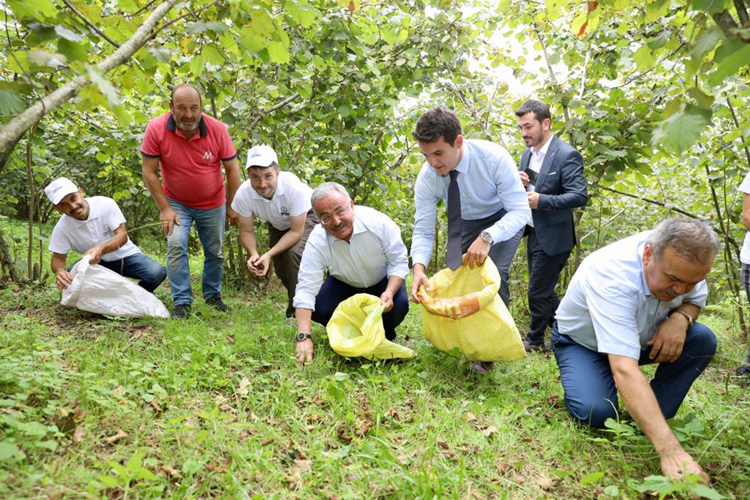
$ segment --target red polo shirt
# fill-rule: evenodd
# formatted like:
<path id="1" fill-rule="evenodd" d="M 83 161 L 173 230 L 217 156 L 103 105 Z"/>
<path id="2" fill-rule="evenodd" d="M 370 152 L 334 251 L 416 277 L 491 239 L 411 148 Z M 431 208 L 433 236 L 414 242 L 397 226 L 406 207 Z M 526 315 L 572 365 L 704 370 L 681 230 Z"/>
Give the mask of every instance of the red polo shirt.
<path id="1" fill-rule="evenodd" d="M 159 158 L 161 172 L 162 186 L 166 196 L 193 208 L 200 209 L 214 209 L 226 203 L 226 195 L 221 162 L 235 159 L 237 154 L 225 125 L 206 114 L 202 114 L 199 124 L 199 132 L 190 139 L 186 139 L 179 130 L 171 113 L 167 113 L 150 121 L 146 129 L 141 150 L 142 155 L 151 158 Z"/>

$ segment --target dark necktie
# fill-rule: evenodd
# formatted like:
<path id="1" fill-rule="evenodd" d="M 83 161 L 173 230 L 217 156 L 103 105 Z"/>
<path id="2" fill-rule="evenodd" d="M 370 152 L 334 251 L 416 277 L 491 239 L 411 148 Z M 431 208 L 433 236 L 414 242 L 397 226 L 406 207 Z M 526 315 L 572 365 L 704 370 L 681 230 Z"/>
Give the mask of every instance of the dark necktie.
<path id="1" fill-rule="evenodd" d="M 448 223 L 448 238 L 446 264 L 453 270 L 457 269 L 461 264 L 462 260 L 461 243 L 461 203 L 459 186 L 457 180 L 459 172 L 454 169 L 449 172 L 450 178 L 450 183 L 448 189 L 447 207 Z"/>

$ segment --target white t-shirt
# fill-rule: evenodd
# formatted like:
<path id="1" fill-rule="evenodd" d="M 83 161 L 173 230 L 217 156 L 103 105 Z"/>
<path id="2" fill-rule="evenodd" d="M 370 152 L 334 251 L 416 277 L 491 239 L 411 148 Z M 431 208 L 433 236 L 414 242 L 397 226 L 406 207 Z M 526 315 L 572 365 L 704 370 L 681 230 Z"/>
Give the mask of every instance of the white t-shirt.
<path id="1" fill-rule="evenodd" d="M 645 280 L 642 259 L 646 239 L 650 231 L 631 236 L 600 249 L 586 257 L 576 272 L 555 314 L 559 331 L 586 348 L 602 353 L 619 355 L 639 359 L 642 350 L 646 348 L 656 329 L 671 310 L 684 303 L 691 303 L 703 309 L 706 303 L 708 288 L 705 280 L 698 283 L 689 293 L 675 297 L 671 302 L 662 302 L 652 295 Z"/>
<path id="2" fill-rule="evenodd" d="M 741 250 L 740 257 L 741 263 L 746 264 L 750 264 L 750 232 L 747 232 L 745 236 L 743 245 Z M 750 194 L 750 173 L 748 173 L 741 184 L 738 189 L 740 192 Z"/>
<path id="3" fill-rule="evenodd" d="M 87 221 L 82 221 L 64 214 L 54 228 L 49 243 L 49 250 L 55 253 L 66 255 L 73 249 L 82 254 L 95 247 L 104 243 L 115 236 L 114 230 L 126 221 L 116 202 L 111 198 L 99 196 L 84 199 L 89 203 L 90 212 Z M 119 260 L 134 254 L 140 253 L 140 249 L 128 238 L 127 242 L 119 249 L 103 255 L 102 260 L 107 262 Z"/>
<path id="4" fill-rule="evenodd" d="M 243 217 L 251 217 L 256 213 L 260 219 L 268 222 L 279 231 L 287 231 L 290 227 L 290 217 L 295 217 L 308 212 L 311 208 L 311 201 L 312 189 L 297 178 L 293 173 L 281 171 L 277 179 L 276 190 L 272 199 L 268 200 L 257 193 L 253 188 L 250 180 L 244 182 L 237 191 L 232 203 L 232 209 Z"/>

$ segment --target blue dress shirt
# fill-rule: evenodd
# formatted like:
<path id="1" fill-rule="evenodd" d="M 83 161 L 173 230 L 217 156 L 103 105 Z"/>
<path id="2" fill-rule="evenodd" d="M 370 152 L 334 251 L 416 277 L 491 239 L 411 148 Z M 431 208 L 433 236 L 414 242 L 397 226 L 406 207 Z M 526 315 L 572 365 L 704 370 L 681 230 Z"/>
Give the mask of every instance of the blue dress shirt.
<path id="1" fill-rule="evenodd" d="M 504 208 L 507 212 L 500 220 L 485 230 L 492 236 L 494 244 L 511 239 L 527 222 L 531 217 L 531 213 L 526 192 L 520 180 L 515 162 L 504 148 L 491 142 L 480 140 L 465 140 L 462 158 L 455 169 L 459 172 L 458 180 L 461 197 L 461 214 L 463 220 L 474 220 L 486 218 Z M 439 200 L 447 200 L 449 176 L 440 176 L 426 161 L 417 177 L 415 189 L 415 200 L 416 210 L 411 253 L 413 264 L 422 264 L 426 267 L 429 263 L 432 251 L 437 213 L 436 205 Z"/>

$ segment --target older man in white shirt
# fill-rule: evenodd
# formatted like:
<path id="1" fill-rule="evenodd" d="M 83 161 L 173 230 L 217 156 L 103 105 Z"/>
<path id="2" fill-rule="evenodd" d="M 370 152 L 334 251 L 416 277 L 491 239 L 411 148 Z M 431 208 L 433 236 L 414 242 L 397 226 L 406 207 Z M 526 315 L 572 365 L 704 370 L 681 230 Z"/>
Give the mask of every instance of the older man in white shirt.
<path id="1" fill-rule="evenodd" d="M 686 474 L 698 474 L 708 483 L 708 477 L 697 462 L 684 450 L 667 423 L 677 412 L 692 384 L 708 365 L 716 351 L 716 339 L 710 328 L 695 321 L 706 303 L 707 289 L 705 278 L 713 265 L 719 242 L 710 226 L 698 220 L 670 219 L 663 222 L 652 231 L 640 233 L 598 250 L 585 259 L 574 276 L 556 314 L 556 321 L 552 329 L 552 341 L 569 412 L 575 418 L 594 427 L 602 427 L 607 419 L 617 417 L 617 395 L 618 391 L 628 411 L 650 440 L 661 459 L 661 468 L 664 475 L 679 478 Z M 639 369 L 639 365 L 659 363 L 650 383 Z"/>
<path id="2" fill-rule="evenodd" d="M 400 229 L 388 216 L 369 207 L 355 206 L 344 186 L 329 181 L 317 187 L 312 193 L 312 207 L 322 223 L 310 233 L 302 258 L 294 302 L 297 324 L 296 348 L 297 362 L 303 364 L 313 360 L 313 343 L 311 337 L 311 320 L 326 326 L 339 303 L 358 293 L 367 293 L 379 297 L 384 307 L 383 322 L 386 338 L 390 340 L 395 339 L 395 329 L 402 322 L 408 311 L 408 298 L 404 283 L 409 271 L 408 266 L 407 250 L 401 238 Z"/>

